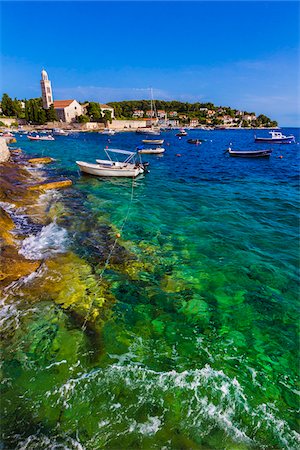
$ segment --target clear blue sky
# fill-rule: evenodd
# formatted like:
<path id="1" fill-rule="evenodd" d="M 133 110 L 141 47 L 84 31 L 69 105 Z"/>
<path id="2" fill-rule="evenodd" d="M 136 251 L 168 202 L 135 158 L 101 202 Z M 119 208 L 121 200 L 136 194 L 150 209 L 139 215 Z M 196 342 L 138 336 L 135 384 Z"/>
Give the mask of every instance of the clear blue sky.
<path id="1" fill-rule="evenodd" d="M 72 98 L 105 102 L 117 100 L 145 98 L 149 97 L 148 87 L 153 86 L 155 98 L 189 101 L 207 101 L 266 114 L 279 121 L 281 125 L 300 126 L 299 109 L 299 3 L 295 2 L 128 2 L 1 2 L 1 93 L 6 92 L 13 97 L 30 98 L 40 95 L 40 72 L 43 67 L 47 70 L 52 83 L 55 99 Z"/>

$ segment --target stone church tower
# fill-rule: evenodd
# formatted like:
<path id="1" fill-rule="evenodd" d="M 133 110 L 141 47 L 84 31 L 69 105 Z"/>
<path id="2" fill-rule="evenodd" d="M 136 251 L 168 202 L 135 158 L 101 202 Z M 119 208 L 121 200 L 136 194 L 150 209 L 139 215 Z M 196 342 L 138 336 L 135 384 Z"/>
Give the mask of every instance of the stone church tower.
<path id="1" fill-rule="evenodd" d="M 40 82 L 41 86 L 43 104 L 43 108 L 45 109 L 49 109 L 50 105 L 53 104 L 53 100 L 51 84 L 50 80 L 48 79 L 48 75 L 46 71 L 43 69 L 41 73 L 42 78 Z"/>

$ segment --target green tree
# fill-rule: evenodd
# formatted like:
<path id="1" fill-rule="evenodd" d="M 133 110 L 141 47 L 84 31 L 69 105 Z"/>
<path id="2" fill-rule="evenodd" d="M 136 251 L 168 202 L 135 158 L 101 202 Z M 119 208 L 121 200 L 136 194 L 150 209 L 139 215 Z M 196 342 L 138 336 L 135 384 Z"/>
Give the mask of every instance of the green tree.
<path id="1" fill-rule="evenodd" d="M 87 115 L 81 115 L 77 117 L 78 122 L 81 123 L 85 123 L 89 122 L 90 119 L 89 118 Z"/>
<path id="2" fill-rule="evenodd" d="M 90 102 L 87 108 L 87 113 L 89 116 L 91 121 L 94 122 L 99 122 L 102 118 L 102 114 L 99 103 L 95 102 Z"/>
<path id="3" fill-rule="evenodd" d="M 3 115 L 8 116 L 15 116 L 14 102 L 13 101 L 9 96 L 8 94 L 4 93 L 2 97 L 1 103 L 1 107 Z"/>
<path id="4" fill-rule="evenodd" d="M 48 122 L 53 122 L 58 120 L 56 112 L 52 103 L 49 108 L 49 109 L 46 110 L 46 117 Z"/>
<path id="5" fill-rule="evenodd" d="M 103 114 L 103 121 L 105 125 L 106 128 L 107 125 L 109 121 L 111 124 L 112 120 L 111 115 L 111 111 L 107 110 L 105 110 Z"/>
<path id="6" fill-rule="evenodd" d="M 47 119 L 46 112 L 43 108 L 42 105 L 42 99 L 40 98 L 34 98 L 36 99 L 31 99 L 25 102 L 25 117 L 26 121 L 31 123 L 38 124 L 42 124 L 46 123 Z"/>

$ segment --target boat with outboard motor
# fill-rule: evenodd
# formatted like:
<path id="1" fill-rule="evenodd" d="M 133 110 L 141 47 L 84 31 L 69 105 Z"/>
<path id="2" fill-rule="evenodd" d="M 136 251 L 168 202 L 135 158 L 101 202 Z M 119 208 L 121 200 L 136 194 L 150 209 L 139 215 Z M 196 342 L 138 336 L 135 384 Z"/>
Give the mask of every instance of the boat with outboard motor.
<path id="1" fill-rule="evenodd" d="M 293 135 L 286 136 L 281 133 L 282 132 L 276 131 L 272 131 L 268 133 L 271 134 L 271 137 L 263 138 L 265 137 L 254 137 L 256 142 L 274 143 L 281 144 L 288 144 L 295 143 L 295 136 Z"/>
<path id="2" fill-rule="evenodd" d="M 79 167 L 82 172 L 93 175 L 101 177 L 129 177 L 134 178 L 141 174 L 148 172 L 147 167 L 149 163 L 143 163 L 139 157 L 139 161 L 137 161 L 137 153 L 119 149 L 104 149 L 108 159 L 104 160 L 97 159 L 96 164 L 80 161 L 76 161 L 76 163 Z M 114 161 L 112 158 L 113 154 L 116 158 L 118 154 L 119 155 L 125 155 L 125 159 L 122 161 Z"/>
<path id="3" fill-rule="evenodd" d="M 265 157 L 269 157 L 271 154 L 273 150 L 271 149 L 261 150 L 251 151 L 247 151 L 233 150 L 229 147 L 226 151 L 225 153 L 228 152 L 230 156 L 237 157 L 250 158 Z"/>

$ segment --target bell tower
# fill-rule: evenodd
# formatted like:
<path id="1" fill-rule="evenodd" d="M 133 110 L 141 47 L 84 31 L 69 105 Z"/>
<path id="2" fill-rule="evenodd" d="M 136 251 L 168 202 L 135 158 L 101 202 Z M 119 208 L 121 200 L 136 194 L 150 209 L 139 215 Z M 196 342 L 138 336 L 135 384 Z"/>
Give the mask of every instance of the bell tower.
<path id="1" fill-rule="evenodd" d="M 46 71 L 43 69 L 41 73 L 41 82 L 40 80 L 42 94 L 43 106 L 44 109 L 49 109 L 50 105 L 53 104 L 53 100 L 51 84 L 50 80 L 48 79 L 48 75 Z"/>

